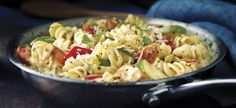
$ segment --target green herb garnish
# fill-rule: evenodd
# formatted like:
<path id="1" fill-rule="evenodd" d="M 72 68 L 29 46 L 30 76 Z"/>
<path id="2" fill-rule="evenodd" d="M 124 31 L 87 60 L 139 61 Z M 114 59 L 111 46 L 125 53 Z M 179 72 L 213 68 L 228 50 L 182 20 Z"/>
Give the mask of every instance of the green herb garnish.
<path id="1" fill-rule="evenodd" d="M 82 43 L 86 44 L 90 42 L 91 42 L 91 41 L 87 35 L 84 35 L 82 42 Z"/>
<path id="2" fill-rule="evenodd" d="M 115 39 L 107 36 L 105 36 L 105 40 L 108 39 L 112 40 L 113 41 Z"/>
<path id="3" fill-rule="evenodd" d="M 117 49 L 118 51 L 128 55 L 129 56 L 133 57 L 133 54 L 126 49 L 127 48 L 122 47 Z"/>
<path id="4" fill-rule="evenodd" d="M 95 22 L 92 23 L 88 26 L 94 26 L 92 27 L 97 26 L 99 25 Z"/>
<path id="5" fill-rule="evenodd" d="M 110 66 L 111 65 L 109 60 L 108 59 L 98 58 L 101 64 L 101 66 Z"/>
<path id="6" fill-rule="evenodd" d="M 37 41 L 41 41 L 49 43 L 53 43 L 55 40 L 55 39 L 49 36 L 41 36 L 36 38 L 30 43 L 33 43 Z"/>
<path id="7" fill-rule="evenodd" d="M 152 43 L 151 39 L 147 37 L 143 37 L 143 42 L 145 47 L 146 46 Z"/>

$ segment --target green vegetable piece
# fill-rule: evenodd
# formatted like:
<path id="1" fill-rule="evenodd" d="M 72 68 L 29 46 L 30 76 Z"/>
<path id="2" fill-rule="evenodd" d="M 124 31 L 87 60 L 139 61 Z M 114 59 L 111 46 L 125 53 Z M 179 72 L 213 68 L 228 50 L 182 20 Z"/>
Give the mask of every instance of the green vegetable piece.
<path id="1" fill-rule="evenodd" d="M 99 25 L 95 22 L 91 23 L 90 26 L 94 26 L 92 27 L 97 26 Z"/>
<path id="2" fill-rule="evenodd" d="M 122 47 L 117 49 L 118 51 L 128 55 L 129 56 L 133 57 L 133 54 L 126 49 L 127 48 Z"/>
<path id="3" fill-rule="evenodd" d="M 37 41 L 41 41 L 49 43 L 53 43 L 55 40 L 55 39 L 49 36 L 41 36 L 36 38 L 30 43 L 33 43 Z"/>
<path id="4" fill-rule="evenodd" d="M 90 42 L 91 42 L 91 41 L 87 35 L 84 35 L 82 42 L 82 43 L 86 44 Z"/>
<path id="5" fill-rule="evenodd" d="M 147 37 L 143 37 L 143 42 L 145 47 L 146 46 L 152 43 L 151 39 Z"/>
<path id="6" fill-rule="evenodd" d="M 143 65 L 143 60 L 139 60 L 141 61 L 137 62 L 136 67 L 137 67 L 142 71 L 144 71 L 143 68 L 144 70 Z"/>
<path id="7" fill-rule="evenodd" d="M 109 60 L 107 59 L 99 58 L 99 60 L 102 66 L 110 66 L 111 65 Z"/>
<path id="8" fill-rule="evenodd" d="M 162 33 L 169 33 L 173 32 L 181 34 L 186 34 L 187 31 L 186 28 L 183 27 L 178 25 L 171 25 L 167 26 L 164 26 L 161 30 Z"/>
<path id="9" fill-rule="evenodd" d="M 156 68 L 156 67 L 145 60 L 141 60 L 137 63 L 137 67 L 143 72 L 150 78 L 154 80 L 158 79 L 162 79 L 167 77 L 162 71 Z"/>

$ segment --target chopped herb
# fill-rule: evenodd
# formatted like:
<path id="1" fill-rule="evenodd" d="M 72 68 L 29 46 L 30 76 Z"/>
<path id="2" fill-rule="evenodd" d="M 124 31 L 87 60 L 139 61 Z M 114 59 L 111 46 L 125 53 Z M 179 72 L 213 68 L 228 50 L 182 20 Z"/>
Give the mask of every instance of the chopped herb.
<path id="1" fill-rule="evenodd" d="M 84 35 L 82 42 L 82 43 L 86 44 L 90 42 L 91 42 L 91 41 L 87 35 Z"/>
<path id="2" fill-rule="evenodd" d="M 113 41 L 115 39 L 107 36 L 105 36 L 105 40 L 108 39 L 112 40 Z"/>
<path id="3" fill-rule="evenodd" d="M 102 66 L 110 66 L 110 61 L 107 59 L 99 58 L 99 60 Z"/>
<path id="4" fill-rule="evenodd" d="M 92 27 L 97 26 L 99 25 L 95 22 L 93 22 L 88 26 L 94 26 Z"/>
<path id="5" fill-rule="evenodd" d="M 122 47 L 117 49 L 118 51 L 128 55 L 132 57 L 133 57 L 133 54 L 126 49 L 127 48 Z"/>
<path id="6" fill-rule="evenodd" d="M 146 46 L 152 43 L 151 39 L 147 37 L 143 37 L 143 42 L 145 47 Z"/>
<path id="7" fill-rule="evenodd" d="M 55 39 L 49 36 L 41 36 L 36 38 L 30 43 L 33 43 L 37 41 L 41 41 L 49 43 L 53 43 L 55 40 Z"/>

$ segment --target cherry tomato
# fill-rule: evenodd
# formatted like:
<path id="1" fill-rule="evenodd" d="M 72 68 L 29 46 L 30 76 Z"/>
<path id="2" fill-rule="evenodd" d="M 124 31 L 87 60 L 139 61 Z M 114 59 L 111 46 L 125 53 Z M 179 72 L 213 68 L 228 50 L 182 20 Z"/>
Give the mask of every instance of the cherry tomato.
<path id="1" fill-rule="evenodd" d="M 89 26 L 85 26 L 84 28 L 84 32 L 85 31 L 88 33 L 93 35 L 96 34 L 96 31 L 93 27 Z"/>
<path id="2" fill-rule="evenodd" d="M 62 58 L 61 62 L 64 66 L 65 61 L 69 58 L 71 57 L 76 58 L 78 54 L 82 55 L 87 54 L 91 54 L 92 52 L 93 51 L 87 48 L 84 48 L 76 46 L 74 47 Z"/>

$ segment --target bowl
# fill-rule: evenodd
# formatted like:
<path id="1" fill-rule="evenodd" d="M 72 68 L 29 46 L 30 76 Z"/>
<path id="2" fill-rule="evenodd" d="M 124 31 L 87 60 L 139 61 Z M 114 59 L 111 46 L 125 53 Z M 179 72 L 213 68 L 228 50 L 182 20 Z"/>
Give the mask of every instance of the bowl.
<path id="1" fill-rule="evenodd" d="M 207 73 L 209 69 L 213 68 L 218 62 L 222 60 L 226 52 L 226 49 L 222 41 L 208 31 L 198 27 L 196 27 L 186 23 L 170 20 L 154 18 L 144 18 L 145 21 L 150 24 L 172 25 L 180 25 L 187 28 L 187 34 L 193 34 L 198 36 L 208 44 L 211 48 L 215 50 L 214 59 L 212 63 L 207 66 L 195 71 L 182 75 L 164 79 L 158 80 L 146 81 L 142 81 L 126 83 L 103 83 L 86 81 L 78 80 L 65 79 L 41 73 L 34 70 L 22 64 L 15 56 L 16 49 L 19 45 L 30 42 L 36 37 L 42 35 L 49 35 L 48 31 L 50 24 L 42 25 L 31 29 L 23 33 L 19 36 L 15 37 L 9 42 L 8 46 L 7 51 L 9 59 L 14 65 L 21 69 L 21 72 L 25 80 L 30 84 L 38 91 L 42 94 L 56 102 L 63 105 L 67 107 L 132 107 L 132 105 L 142 103 L 142 97 L 144 93 L 148 92 L 149 89 L 156 86 L 160 87 L 165 87 L 165 85 L 176 85 L 172 82 L 180 82 L 181 85 L 183 79 L 186 83 L 186 79 L 191 78 L 198 74 L 200 74 L 204 72 Z M 84 18 L 79 18 L 64 20 L 59 22 L 63 24 L 72 26 L 76 25 L 80 25 L 88 18 L 86 17 Z"/>

